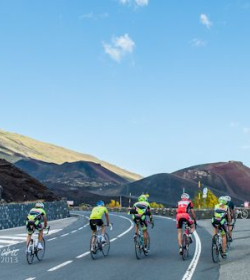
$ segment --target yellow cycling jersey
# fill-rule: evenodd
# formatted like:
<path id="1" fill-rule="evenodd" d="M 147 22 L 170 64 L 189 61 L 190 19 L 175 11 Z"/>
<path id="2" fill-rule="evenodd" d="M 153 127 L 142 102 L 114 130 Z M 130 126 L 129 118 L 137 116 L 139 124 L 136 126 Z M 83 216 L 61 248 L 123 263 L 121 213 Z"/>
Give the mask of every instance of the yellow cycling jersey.
<path id="1" fill-rule="evenodd" d="M 43 208 L 32 208 L 29 213 L 27 217 L 28 220 L 35 220 L 35 219 L 39 220 L 44 216 L 46 216 L 46 213 Z"/>
<path id="2" fill-rule="evenodd" d="M 90 220 L 97 219 L 102 219 L 102 217 L 104 213 L 108 213 L 108 211 L 106 207 L 104 206 L 96 206 L 98 207 L 94 207 L 90 216 Z"/>

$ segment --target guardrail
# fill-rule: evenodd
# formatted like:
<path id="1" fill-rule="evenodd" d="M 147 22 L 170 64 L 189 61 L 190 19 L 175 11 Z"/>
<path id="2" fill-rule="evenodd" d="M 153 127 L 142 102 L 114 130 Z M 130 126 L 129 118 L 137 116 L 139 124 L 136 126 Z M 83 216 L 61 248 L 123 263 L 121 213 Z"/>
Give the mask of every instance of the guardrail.
<path id="1" fill-rule="evenodd" d="M 161 215 L 175 218 L 176 214 L 176 208 L 151 208 L 152 214 L 155 215 Z M 202 219 L 211 219 L 213 215 L 213 209 L 194 209 L 197 219 L 197 220 Z M 129 211 L 129 208 L 124 207 L 118 208 L 109 208 L 108 206 L 108 210 L 111 212 L 125 212 L 125 213 Z M 91 207 L 87 207 L 83 208 L 79 207 L 73 207 L 69 209 L 79 211 L 83 210 L 86 211 L 91 211 L 92 209 Z M 245 208 L 241 208 L 237 207 L 237 209 L 243 209 L 248 211 L 248 218 L 250 218 L 250 209 Z M 239 214 L 239 217 L 237 218 L 242 218 Z"/>

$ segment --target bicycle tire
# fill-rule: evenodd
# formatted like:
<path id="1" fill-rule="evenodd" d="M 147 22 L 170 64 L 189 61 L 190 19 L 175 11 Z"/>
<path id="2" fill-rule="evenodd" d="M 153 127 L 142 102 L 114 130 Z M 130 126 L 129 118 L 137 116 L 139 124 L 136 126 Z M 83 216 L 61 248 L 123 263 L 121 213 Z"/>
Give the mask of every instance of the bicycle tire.
<path id="1" fill-rule="evenodd" d="M 27 248 L 26 257 L 28 264 L 32 264 L 33 262 L 34 257 L 35 253 L 33 250 L 33 239 L 31 239 L 28 244 Z M 29 250 L 29 246 L 30 248 L 30 253 Z"/>
<path id="2" fill-rule="evenodd" d="M 104 236 L 105 238 L 105 242 L 106 243 L 102 244 L 102 252 L 105 257 L 108 256 L 110 248 L 110 241 L 109 236 L 106 232 Z"/>
<path id="3" fill-rule="evenodd" d="M 99 250 L 98 247 L 98 237 L 96 235 L 92 235 L 90 240 L 90 252 L 92 259 L 96 260 L 95 259 L 97 258 L 98 250 Z M 95 250 L 91 250 L 92 249 L 92 245 L 93 243 L 93 249 Z"/>
<path id="4" fill-rule="evenodd" d="M 182 243 L 182 259 L 185 260 L 187 259 L 188 255 L 188 249 L 189 245 L 188 236 L 185 234 L 183 234 Z"/>
<path id="5" fill-rule="evenodd" d="M 143 251 L 145 256 L 148 256 L 150 249 L 150 237 L 147 231 L 147 251 L 146 253 L 144 249 Z"/>
<path id="6" fill-rule="evenodd" d="M 242 219 L 247 219 L 248 217 L 248 212 L 245 208 L 244 211 L 243 209 L 241 213 Z"/>
<path id="7" fill-rule="evenodd" d="M 212 239 L 212 259 L 214 263 L 218 263 L 219 261 L 219 253 L 220 255 L 219 243 L 218 236 L 219 235 L 215 234 Z"/>
<path id="8" fill-rule="evenodd" d="M 228 231 L 226 234 L 227 250 L 229 251 L 231 243 L 230 241 L 230 237 Z"/>
<path id="9" fill-rule="evenodd" d="M 139 260 L 141 258 L 142 252 L 141 240 L 141 236 L 139 235 L 137 235 L 134 242 L 135 244 L 135 250 L 136 258 Z"/>
<path id="10" fill-rule="evenodd" d="M 42 261 L 43 258 L 45 254 L 45 248 L 46 250 L 45 244 L 46 246 L 45 242 L 44 238 L 43 238 L 41 243 L 43 247 L 43 250 L 40 250 L 36 248 L 35 250 L 37 259 L 40 261 Z"/>

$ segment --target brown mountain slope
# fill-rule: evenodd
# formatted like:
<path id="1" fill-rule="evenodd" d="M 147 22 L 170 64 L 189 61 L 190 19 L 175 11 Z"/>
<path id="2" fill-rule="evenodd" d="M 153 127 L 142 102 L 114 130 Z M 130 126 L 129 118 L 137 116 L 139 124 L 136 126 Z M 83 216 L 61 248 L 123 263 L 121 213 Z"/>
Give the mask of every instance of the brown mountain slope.
<path id="1" fill-rule="evenodd" d="M 233 161 L 223 162 L 207 164 L 194 166 L 177 171 L 173 173 L 175 175 L 185 179 L 193 181 L 197 183 L 200 179 L 201 184 L 206 187 L 215 189 L 222 195 L 229 195 L 236 199 L 243 201 L 246 200 L 250 201 L 250 168 L 244 166 L 241 162 Z"/>
<path id="2" fill-rule="evenodd" d="M 0 157 L 9 161 L 13 163 L 21 159 L 27 158 L 31 158 L 47 162 L 61 164 L 65 162 L 88 161 L 100 164 L 111 171 L 128 180 L 132 181 L 137 180 L 142 178 L 141 176 L 120 168 L 90 155 L 80 153 L 67 149 L 50 144 L 38 141 L 18 134 L 6 132 L 0 129 Z"/>
<path id="3" fill-rule="evenodd" d="M 0 159 L 0 184 L 2 187 L 2 198 L 7 202 L 15 202 L 32 201 L 42 199 L 46 201 L 51 201 L 59 199 L 42 184 L 32 177 L 5 160 Z"/>
<path id="4" fill-rule="evenodd" d="M 54 183 L 58 184 L 62 184 L 70 186 L 87 187 L 93 186 L 94 187 L 104 187 L 107 185 L 117 185 L 127 183 L 128 181 L 109 170 L 98 164 L 91 162 L 82 161 L 70 163 L 64 163 L 60 165 L 52 163 L 48 163 L 32 159 L 24 159 L 26 160 L 21 160 L 15 163 L 15 166 L 22 169 L 33 177 L 39 180 L 45 184 L 50 183 L 50 185 Z"/>

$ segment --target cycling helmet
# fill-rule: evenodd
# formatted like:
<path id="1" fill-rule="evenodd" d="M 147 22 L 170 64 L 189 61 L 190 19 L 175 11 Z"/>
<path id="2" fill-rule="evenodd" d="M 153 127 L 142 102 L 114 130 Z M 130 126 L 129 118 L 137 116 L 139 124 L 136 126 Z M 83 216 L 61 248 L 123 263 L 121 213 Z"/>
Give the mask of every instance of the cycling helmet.
<path id="1" fill-rule="evenodd" d="M 104 202 L 100 200 L 101 201 L 99 201 L 95 204 L 98 206 L 104 206 Z"/>
<path id="2" fill-rule="evenodd" d="M 138 197 L 138 201 L 142 202 L 145 201 L 147 202 L 148 201 L 148 197 L 146 195 L 142 195 Z"/>
<path id="3" fill-rule="evenodd" d="M 228 203 L 229 202 L 231 201 L 231 197 L 229 196 L 225 196 L 225 197 Z"/>
<path id="4" fill-rule="evenodd" d="M 190 197 L 189 194 L 185 193 L 184 192 L 181 196 L 181 199 L 187 199 L 187 201 Z"/>
<path id="5" fill-rule="evenodd" d="M 36 208 L 44 208 L 44 204 L 41 202 L 37 202 L 35 205 Z"/>
<path id="6" fill-rule="evenodd" d="M 227 204 L 227 200 L 225 196 L 221 196 L 221 198 L 220 196 L 218 200 L 220 204 L 222 204 L 226 205 Z"/>

